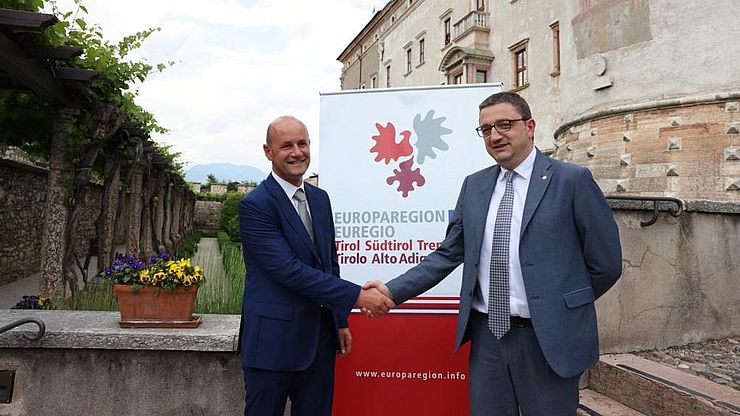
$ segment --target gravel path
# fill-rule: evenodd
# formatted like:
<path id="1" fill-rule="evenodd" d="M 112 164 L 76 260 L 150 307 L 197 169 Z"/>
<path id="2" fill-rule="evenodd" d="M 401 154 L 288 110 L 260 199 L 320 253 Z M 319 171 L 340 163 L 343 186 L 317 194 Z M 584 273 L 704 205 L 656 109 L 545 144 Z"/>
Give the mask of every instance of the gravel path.
<path id="1" fill-rule="evenodd" d="M 635 353 L 641 357 L 662 363 L 692 374 L 703 377 L 719 384 L 726 385 L 740 391 L 740 336 L 718 339 L 661 350 L 644 351 Z"/>

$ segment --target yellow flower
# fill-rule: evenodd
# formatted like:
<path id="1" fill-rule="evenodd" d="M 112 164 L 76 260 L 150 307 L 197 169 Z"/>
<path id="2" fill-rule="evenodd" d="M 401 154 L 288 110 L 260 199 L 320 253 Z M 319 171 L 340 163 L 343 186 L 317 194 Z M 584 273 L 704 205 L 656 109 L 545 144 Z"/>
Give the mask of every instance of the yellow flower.
<path id="1" fill-rule="evenodd" d="M 145 270 L 141 270 L 139 274 L 139 279 L 141 283 L 147 284 L 151 282 L 151 278 L 148 270 L 144 269 Z"/>

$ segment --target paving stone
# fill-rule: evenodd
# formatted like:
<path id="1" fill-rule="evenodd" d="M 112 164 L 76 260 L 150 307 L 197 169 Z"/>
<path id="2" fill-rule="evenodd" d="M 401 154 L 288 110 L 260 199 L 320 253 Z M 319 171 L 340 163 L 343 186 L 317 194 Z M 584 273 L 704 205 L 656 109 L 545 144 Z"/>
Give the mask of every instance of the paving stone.
<path id="1" fill-rule="evenodd" d="M 665 364 L 681 370 L 733 388 L 740 391 L 740 335 L 717 340 L 710 340 L 703 342 L 673 347 L 661 350 L 643 351 L 635 354 L 647 359 Z"/>

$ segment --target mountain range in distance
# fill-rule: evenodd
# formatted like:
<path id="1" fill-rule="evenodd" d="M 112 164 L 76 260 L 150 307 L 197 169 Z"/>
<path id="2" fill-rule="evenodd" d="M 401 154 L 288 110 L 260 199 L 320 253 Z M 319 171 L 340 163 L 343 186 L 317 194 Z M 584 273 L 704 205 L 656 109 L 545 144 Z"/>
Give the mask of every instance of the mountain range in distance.
<path id="1" fill-rule="evenodd" d="M 230 163 L 213 163 L 209 164 L 204 164 L 194 165 L 185 171 L 185 181 L 192 182 L 206 183 L 208 174 L 213 174 L 219 183 L 238 182 L 253 182 L 258 183 L 265 179 L 267 174 L 259 169 L 249 165 L 237 165 Z"/>

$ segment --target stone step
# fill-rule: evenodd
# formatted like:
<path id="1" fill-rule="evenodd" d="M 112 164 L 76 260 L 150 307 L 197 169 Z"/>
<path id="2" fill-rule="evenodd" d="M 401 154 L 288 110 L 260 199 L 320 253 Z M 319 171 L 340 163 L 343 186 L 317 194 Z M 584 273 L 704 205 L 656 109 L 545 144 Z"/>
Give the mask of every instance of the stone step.
<path id="1" fill-rule="evenodd" d="M 588 388 L 622 404 L 650 416 L 720 416 L 740 415 L 740 391 L 718 384 L 697 376 L 683 372 L 677 369 L 630 354 L 615 354 L 611 355 L 603 355 L 597 364 L 588 371 Z"/>
<path id="2" fill-rule="evenodd" d="M 644 414 L 613 400 L 599 393 L 589 389 L 584 389 L 579 391 L 579 403 L 577 415 L 580 416 L 646 416 Z"/>

